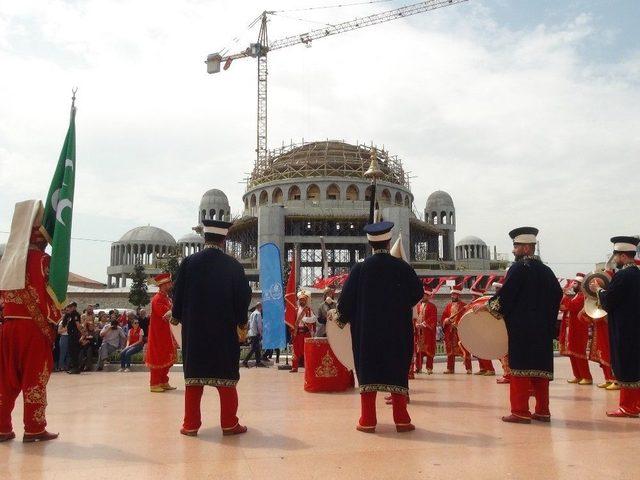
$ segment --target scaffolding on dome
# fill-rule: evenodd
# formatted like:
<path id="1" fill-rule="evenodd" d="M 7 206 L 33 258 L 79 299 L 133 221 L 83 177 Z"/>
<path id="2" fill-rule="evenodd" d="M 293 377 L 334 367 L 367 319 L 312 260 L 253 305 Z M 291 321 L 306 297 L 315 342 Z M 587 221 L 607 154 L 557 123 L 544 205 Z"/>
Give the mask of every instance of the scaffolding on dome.
<path id="1" fill-rule="evenodd" d="M 384 147 L 380 149 L 362 144 L 356 145 L 350 144 L 340 140 L 328 140 L 317 142 L 304 142 L 281 147 L 268 152 L 266 160 L 257 161 L 250 176 L 247 180 L 247 188 L 274 181 L 295 178 L 318 177 L 347 177 L 364 178 L 364 174 L 369 167 L 371 160 L 371 152 L 375 148 L 380 168 L 383 172 L 383 176 L 380 180 L 398 184 L 410 190 L 409 174 L 404 169 L 401 161 L 397 156 L 388 154 Z"/>

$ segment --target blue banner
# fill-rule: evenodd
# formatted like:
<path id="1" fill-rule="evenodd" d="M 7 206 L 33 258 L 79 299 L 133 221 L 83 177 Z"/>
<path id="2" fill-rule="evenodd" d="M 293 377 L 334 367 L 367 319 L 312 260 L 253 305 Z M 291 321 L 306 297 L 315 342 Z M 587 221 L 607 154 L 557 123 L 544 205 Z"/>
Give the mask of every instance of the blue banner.
<path id="1" fill-rule="evenodd" d="M 282 279 L 282 273 L 280 251 L 278 247 L 272 243 L 267 243 L 260 246 L 260 268 L 259 279 L 262 292 L 262 303 L 263 331 L 262 348 L 267 349 L 286 348 L 286 343 L 285 325 L 284 316 L 285 312 Z"/>

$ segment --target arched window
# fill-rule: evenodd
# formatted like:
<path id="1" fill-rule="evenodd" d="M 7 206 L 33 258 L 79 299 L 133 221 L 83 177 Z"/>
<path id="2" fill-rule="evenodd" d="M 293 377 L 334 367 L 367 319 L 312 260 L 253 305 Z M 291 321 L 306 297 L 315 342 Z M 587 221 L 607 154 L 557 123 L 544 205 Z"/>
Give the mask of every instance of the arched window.
<path id="1" fill-rule="evenodd" d="M 440 223 L 443 224 L 447 224 L 447 216 L 446 212 L 442 211 L 440 215 Z"/>
<path id="2" fill-rule="evenodd" d="M 300 200 L 301 198 L 301 192 L 299 187 L 295 185 L 294 185 L 289 189 L 288 194 L 288 200 Z"/>
<path id="3" fill-rule="evenodd" d="M 411 207 L 411 201 L 409 196 L 407 195 L 405 195 L 404 201 L 404 205 L 407 207 Z"/>
<path id="4" fill-rule="evenodd" d="M 249 201 L 248 197 L 245 197 L 244 204 L 245 202 L 245 209 L 248 209 L 249 207 Z"/>
<path id="5" fill-rule="evenodd" d="M 449 223 L 453 225 L 454 224 L 455 224 L 454 214 L 455 213 L 451 212 L 449 214 Z"/>
<path id="6" fill-rule="evenodd" d="M 382 190 L 381 197 L 381 201 L 385 203 L 391 203 L 391 195 L 389 190 L 385 188 L 385 189 Z"/>
<path id="7" fill-rule="evenodd" d="M 216 212 L 216 210 L 214 209 L 210 209 L 209 214 L 209 219 L 211 220 L 215 220 Z"/>
<path id="8" fill-rule="evenodd" d="M 204 208 L 201 212 L 201 220 L 207 219 L 206 218 L 206 213 L 207 213 L 205 209 Z"/>
<path id="9" fill-rule="evenodd" d="M 318 186 L 314 184 L 311 184 L 307 189 L 307 194 L 306 198 L 309 200 L 319 200 L 320 198 L 320 190 Z"/>
<path id="10" fill-rule="evenodd" d="M 268 202 L 268 195 L 267 191 L 263 190 L 260 194 L 259 199 L 259 205 L 266 205 Z"/>
<path id="11" fill-rule="evenodd" d="M 372 186 L 368 186 L 365 191 L 365 201 L 369 201 L 371 200 L 372 190 Z"/>
<path id="12" fill-rule="evenodd" d="M 327 187 L 326 196 L 327 200 L 340 200 L 340 191 L 339 187 L 335 184 L 332 184 Z"/>
<path id="13" fill-rule="evenodd" d="M 278 187 L 273 191 L 272 196 L 272 203 L 277 204 L 282 204 L 283 202 L 283 194 L 282 190 Z"/>
<path id="14" fill-rule="evenodd" d="M 396 192 L 395 197 L 395 204 L 398 205 L 402 205 L 403 203 L 402 195 L 400 192 Z"/>
<path id="15" fill-rule="evenodd" d="M 251 195 L 250 204 L 251 208 L 254 208 L 256 205 L 256 198 L 255 194 L 253 194 Z"/>
<path id="16" fill-rule="evenodd" d="M 359 197 L 359 192 L 358 188 L 354 185 L 349 185 L 346 191 L 346 199 L 352 201 L 357 201 Z"/>

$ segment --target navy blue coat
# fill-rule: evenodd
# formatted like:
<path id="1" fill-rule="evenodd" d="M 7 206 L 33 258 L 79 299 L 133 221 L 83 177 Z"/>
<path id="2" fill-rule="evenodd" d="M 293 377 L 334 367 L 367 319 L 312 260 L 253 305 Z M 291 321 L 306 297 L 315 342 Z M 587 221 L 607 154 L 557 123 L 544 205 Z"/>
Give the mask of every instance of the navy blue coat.
<path id="1" fill-rule="evenodd" d="M 246 324 L 248 307 L 251 299 L 251 290 L 243 268 L 238 261 L 217 248 L 207 248 L 186 258 L 182 261 L 174 284 L 172 316 L 182 324 L 182 351 L 185 381 L 187 385 L 235 386 L 239 378 L 239 366 L 240 350 L 237 327 Z"/>
<path id="2" fill-rule="evenodd" d="M 555 335 L 555 327 L 562 295 L 562 290 L 553 271 L 536 257 L 528 257 L 522 260 L 517 261 L 509 268 L 502 288 L 488 303 L 489 310 L 496 316 L 504 318 L 508 334 L 508 345 L 509 365 L 512 375 L 553 379 L 553 342 Z"/>
<path id="3" fill-rule="evenodd" d="M 361 391 L 383 391 L 408 394 L 408 374 L 413 351 L 413 338 L 412 307 L 419 302 L 423 295 L 422 285 L 412 267 L 404 261 L 385 253 L 376 253 L 353 267 L 343 288 L 338 302 L 339 323 L 350 323 L 352 342 L 356 371 Z"/>
<path id="4" fill-rule="evenodd" d="M 610 343 L 611 366 L 616 378 L 621 386 L 640 388 L 640 269 L 635 265 L 630 264 L 616 273 L 607 289 L 599 291 L 599 299 L 602 306 L 607 312 Z"/>

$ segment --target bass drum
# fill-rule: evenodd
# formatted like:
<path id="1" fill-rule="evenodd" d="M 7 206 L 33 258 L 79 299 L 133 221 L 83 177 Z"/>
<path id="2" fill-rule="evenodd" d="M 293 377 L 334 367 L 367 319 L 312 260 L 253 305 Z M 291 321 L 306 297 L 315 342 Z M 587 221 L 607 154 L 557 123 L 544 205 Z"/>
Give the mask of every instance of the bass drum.
<path id="1" fill-rule="evenodd" d="M 328 341 L 332 351 L 340 363 L 348 370 L 355 370 L 355 363 L 353 353 L 351 331 L 348 325 L 344 328 L 340 328 L 334 319 L 335 315 L 335 310 L 330 310 L 327 317 L 326 330 Z"/>
<path id="2" fill-rule="evenodd" d="M 479 358 L 488 360 L 499 359 L 505 356 L 508 352 L 508 336 L 506 326 L 502 319 L 497 319 L 486 311 L 480 311 L 475 314 L 472 310 L 472 306 L 487 304 L 489 297 L 479 299 L 469 304 L 469 309 L 462 317 L 457 326 L 460 342 L 470 353 Z"/>

